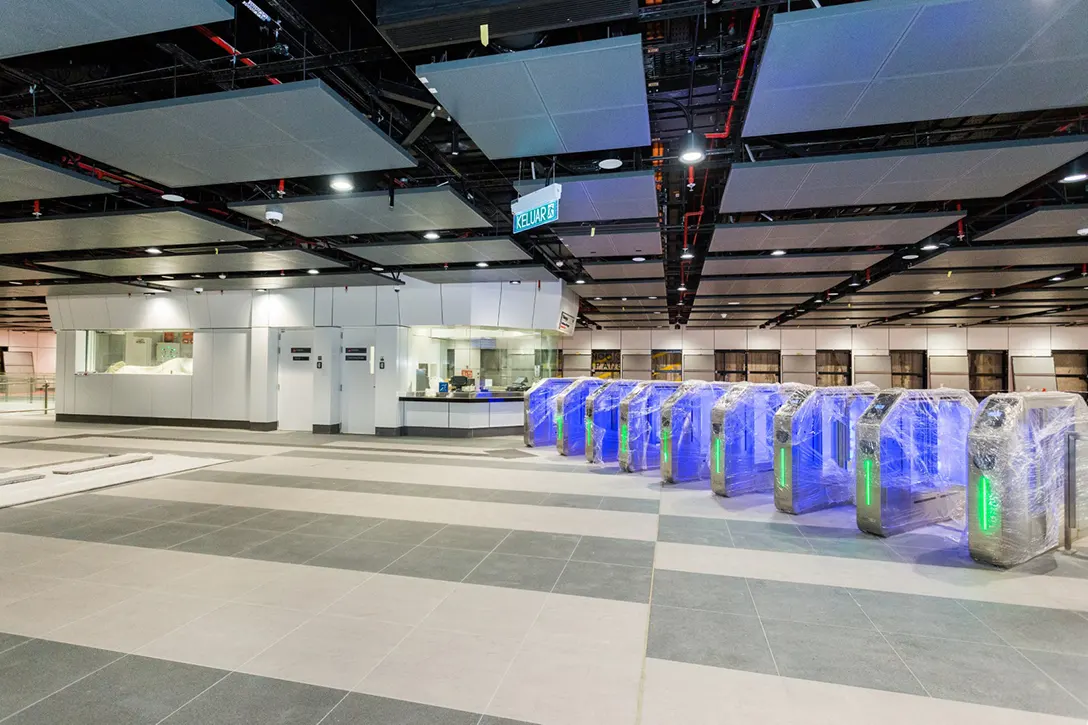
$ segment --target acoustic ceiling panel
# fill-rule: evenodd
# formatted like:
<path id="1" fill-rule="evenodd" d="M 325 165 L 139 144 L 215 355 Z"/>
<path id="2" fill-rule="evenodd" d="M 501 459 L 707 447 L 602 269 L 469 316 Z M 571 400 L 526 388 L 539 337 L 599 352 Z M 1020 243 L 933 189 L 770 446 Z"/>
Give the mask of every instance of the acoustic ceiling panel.
<path id="1" fill-rule="evenodd" d="M 1002 297 L 1002 301 L 1010 300 L 1041 303 L 1052 301 L 1079 300 L 1083 303 L 1085 298 L 1088 298 L 1088 281 L 1082 280 L 1083 289 L 1064 287 L 1060 285 L 1045 289 L 1024 290 Z"/>
<path id="2" fill-rule="evenodd" d="M 642 44 L 640 34 L 508 53 L 498 53 L 466 59 L 418 66 L 415 72 L 436 98 L 488 157 L 495 159 L 531 157 L 650 145 L 650 134 Z"/>
<path id="3" fill-rule="evenodd" d="M 870 294 L 864 293 L 839 296 L 832 298 L 831 304 L 846 306 L 859 306 L 868 307 L 890 305 L 916 307 L 916 303 L 930 303 L 935 301 L 929 292 L 901 293 L 876 293 Z"/>
<path id="4" fill-rule="evenodd" d="M 897 314 L 902 310 L 887 309 L 883 310 L 846 308 L 834 308 L 824 307 L 820 309 L 806 313 L 799 320 L 832 320 L 836 319 L 853 322 L 859 320 L 873 320 Z"/>
<path id="5" fill-rule="evenodd" d="M 626 309 L 630 309 L 651 310 L 656 309 L 665 310 L 667 306 L 665 298 L 657 298 L 653 300 L 645 297 L 638 297 L 634 298 L 611 298 L 598 300 L 592 297 L 591 300 L 596 307 L 612 312 L 619 308 Z"/>
<path id="6" fill-rule="evenodd" d="M 1054 245 L 1035 244 L 1037 245 L 1012 245 L 992 248 L 978 247 L 947 250 L 921 263 L 915 265 L 913 269 L 943 269 L 963 267 L 1002 267 L 1044 265 L 1056 265 L 1071 266 L 1075 264 L 1088 263 L 1088 245 L 1080 244 Z"/>
<path id="7" fill-rule="evenodd" d="M 1028 307 L 1026 308 L 998 305 L 992 308 L 988 307 L 979 308 L 966 306 L 939 310 L 918 315 L 919 318 L 929 319 L 938 318 L 989 319 L 1003 316 L 1028 314 L 1041 312 L 1040 309 Z"/>
<path id="8" fill-rule="evenodd" d="M 741 306 L 782 307 L 789 307 L 808 300 L 811 296 L 807 294 L 795 295 L 774 295 L 760 296 L 752 295 L 730 296 L 716 296 L 706 292 L 701 286 L 699 293 L 694 302 L 695 307 L 706 306 L 716 306 L 728 307 L 732 301 Z"/>
<path id="9" fill-rule="evenodd" d="M 657 297 L 665 300 L 666 292 L 664 280 L 649 282 L 626 282 L 618 281 L 612 282 L 606 281 L 572 286 L 573 290 L 581 297 L 586 298 L 600 297 L 604 298 L 613 297 Z"/>
<path id="10" fill-rule="evenodd" d="M 42 310 L 46 310 L 45 305 L 41 303 L 19 300 L 0 300 L 0 309 L 7 310 L 23 311 Z"/>
<path id="11" fill-rule="evenodd" d="M 210 277 L 220 273 L 278 272 L 282 270 L 323 269 L 346 266 L 340 263 L 299 250 L 260 252 L 236 252 L 217 254 L 169 255 L 57 262 L 55 266 L 66 269 L 103 275 L 125 277 L 164 275 L 201 274 Z"/>
<path id="12" fill-rule="evenodd" d="M 875 292 L 922 290 L 936 291 L 953 290 L 984 290 L 997 289 L 1045 278 L 1048 273 L 1052 274 L 1061 271 L 1060 269 L 1046 270 L 1003 272 L 955 272 L 950 275 L 943 272 L 907 272 L 889 277 L 868 286 L 867 290 Z"/>
<path id="13" fill-rule="evenodd" d="M 279 208 L 283 213 L 282 228 L 307 236 L 320 236 L 449 230 L 492 227 L 490 223 L 478 213 L 455 191 L 447 186 L 396 190 L 393 203 L 390 207 L 388 191 L 379 191 L 292 198 L 271 202 L 230 204 L 230 208 L 262 221 L 268 208 Z"/>
<path id="14" fill-rule="evenodd" d="M 1061 238 L 1078 236 L 1078 230 L 1088 229 L 1088 205 L 1070 205 L 1057 207 L 1045 207 L 1037 208 L 1013 218 L 992 230 L 976 238 L 977 241 L 989 241 L 1046 238 Z"/>
<path id="15" fill-rule="evenodd" d="M 517 261 L 530 259 L 530 255 L 519 247 L 508 237 L 491 237 L 493 238 L 462 239 L 447 241 L 429 241 L 386 244 L 355 245 L 340 247 L 354 255 L 380 265 L 397 266 L 430 264 Z"/>
<path id="16" fill-rule="evenodd" d="M 5 253 L 72 252 L 95 249 L 210 244 L 221 242 L 260 241 L 259 237 L 222 222 L 204 217 L 183 209 L 171 208 L 165 209 L 44 217 L 34 220 L 0 220 L 0 235 Z"/>
<path id="17" fill-rule="evenodd" d="M 699 282 L 698 294 L 723 295 L 739 295 L 761 293 L 781 293 L 785 294 L 806 292 L 811 293 L 820 292 L 842 281 L 842 277 L 838 275 L 826 276 L 782 276 L 770 278 L 735 279 L 715 280 L 706 277 Z"/>
<path id="18" fill-rule="evenodd" d="M 405 168 L 417 165 L 413 158 L 345 100 L 316 79 L 246 89 L 13 121 L 14 130 L 174 187 Z"/>
<path id="19" fill-rule="evenodd" d="M 392 286 L 404 284 L 389 277 L 367 272 L 349 273 L 332 273 L 317 275 L 276 276 L 220 279 L 214 278 L 155 281 L 155 284 L 173 288 L 191 290 L 199 287 L 207 291 L 232 290 L 258 290 L 355 286 Z"/>
<path id="20" fill-rule="evenodd" d="M 664 278 L 664 269 L 660 260 L 649 260 L 641 263 L 615 263 L 587 264 L 583 265 L 583 269 L 596 280 L 613 280 L 659 278 Z"/>
<path id="21" fill-rule="evenodd" d="M 0 148 L 0 202 L 31 200 L 110 193 L 115 192 L 117 187 L 54 165 L 46 163 L 7 149 Z M 4 32 L 0 25 L 0 36 Z"/>
<path id="22" fill-rule="evenodd" d="M 546 268 L 542 266 L 518 266 L 520 267 L 458 269 L 422 271 L 405 271 L 406 275 L 421 281 L 437 284 L 468 283 L 553 281 L 555 276 Z"/>
<path id="23" fill-rule="evenodd" d="M 558 236 L 572 254 L 579 258 L 632 256 L 639 255 L 656 255 L 661 253 L 661 231 L 655 227 L 644 230 L 619 231 L 605 234 L 600 231 L 580 230 L 576 232 L 559 232 Z"/>
<path id="24" fill-rule="evenodd" d="M 68 279 L 69 275 L 59 274 L 47 271 L 28 269 L 20 267 L 4 266 L 0 266 L 0 281 L 15 281 L 38 280 L 61 279 Z"/>
<path id="25" fill-rule="evenodd" d="M 1088 105 L 1088 76 L 1067 72 L 1069 66 L 1088 63 L 1088 1 L 1070 0 L 994 3 L 989 0 L 916 0 L 851 4 L 776 15 L 759 68 L 744 128 L 745 137 L 1017 112 Z"/>
<path id="26" fill-rule="evenodd" d="M 963 212 L 913 214 L 892 216 L 821 219 L 778 222 L 740 223 L 718 225 L 715 229 L 710 248 L 711 252 L 761 251 L 780 249 L 786 250 L 812 248 L 893 246 L 913 244 L 937 232 L 964 217 Z"/>
<path id="27" fill-rule="evenodd" d="M 649 170 L 566 177 L 560 177 L 553 180 L 562 186 L 562 194 L 559 206 L 559 223 L 632 219 L 657 218 L 658 214 L 657 190 L 654 171 Z M 520 196 L 541 188 L 546 184 L 541 180 L 526 180 L 513 183 Z"/>
<path id="28" fill-rule="evenodd" d="M 1075 276 L 1055 284 L 1049 285 L 1049 289 L 1070 288 L 1074 288 L 1077 290 L 1088 288 L 1088 279 L 1080 276 Z"/>
<path id="29" fill-rule="evenodd" d="M 37 295 L 56 296 L 69 296 L 130 295 L 141 294 L 148 291 L 147 287 L 135 284 L 113 283 L 97 283 L 77 284 L 70 283 L 66 284 L 54 284 L 38 288 Z M 18 288 L 0 289 L 0 296 L 19 296 L 11 293 L 18 290 L 27 290 L 27 287 Z"/>
<path id="30" fill-rule="evenodd" d="M 3 21 L 0 25 L 0 59 L 112 40 L 233 19 L 236 10 L 226 0 L 179 0 L 142 5 L 136 13 L 129 0 L 10 0 L 3 0 Z"/>
<path id="31" fill-rule="evenodd" d="M 722 212 L 763 211 L 805 208 L 884 204 L 955 199 L 1002 197 L 1088 151 L 1088 138 L 1081 135 L 1054 139 L 985 143 L 931 148 L 865 153 L 735 164 L 731 167 L 720 207 Z"/>
<path id="32" fill-rule="evenodd" d="M 872 254 L 861 253 L 857 254 L 793 255 L 777 257 L 707 259 L 704 263 L 702 271 L 703 275 L 772 274 L 787 274 L 811 272 L 847 272 L 864 270 L 886 258 L 887 253 L 878 253 Z"/>

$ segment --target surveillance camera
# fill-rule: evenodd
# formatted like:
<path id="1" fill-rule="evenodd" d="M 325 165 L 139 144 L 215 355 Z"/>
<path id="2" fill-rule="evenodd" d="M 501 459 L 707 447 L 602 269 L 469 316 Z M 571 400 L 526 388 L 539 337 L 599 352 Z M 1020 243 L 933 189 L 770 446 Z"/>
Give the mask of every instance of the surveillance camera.
<path id="1" fill-rule="evenodd" d="M 400 290 L 401 291 L 400 287 L 394 287 L 394 292 L 399 294 Z"/>
<path id="2" fill-rule="evenodd" d="M 204 291 L 202 287 L 197 287 L 193 290 L 196 294 L 200 294 Z"/>
<path id="3" fill-rule="evenodd" d="M 284 215 L 282 209 L 278 207 L 271 207 L 266 209 L 265 216 L 266 221 L 273 226 L 277 226 L 283 221 Z"/>

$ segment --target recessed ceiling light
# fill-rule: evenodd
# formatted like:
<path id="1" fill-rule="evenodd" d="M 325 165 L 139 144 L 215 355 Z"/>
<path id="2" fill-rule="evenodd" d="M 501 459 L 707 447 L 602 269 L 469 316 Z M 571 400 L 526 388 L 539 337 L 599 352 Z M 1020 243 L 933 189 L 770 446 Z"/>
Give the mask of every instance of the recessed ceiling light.
<path id="1" fill-rule="evenodd" d="M 659 298 L 656 296 L 651 296 L 647 298 L 650 300 L 656 300 Z"/>
<path id="2" fill-rule="evenodd" d="M 518 280 L 511 280 L 509 283 L 512 285 L 520 285 L 522 281 Z"/>
<path id="3" fill-rule="evenodd" d="M 169 275 L 162 275 L 162 279 L 167 280 L 173 280 L 174 278 L 173 276 Z"/>
<path id="4" fill-rule="evenodd" d="M 156 247 L 150 247 L 145 249 L 145 253 L 152 255 L 162 254 L 162 250 Z"/>
<path id="5" fill-rule="evenodd" d="M 315 275 L 319 274 L 319 270 L 315 269 L 311 269 L 307 270 L 307 273 L 311 275 Z"/>
<path id="6" fill-rule="evenodd" d="M 1064 277 L 1060 276 L 1055 276 L 1050 278 L 1050 281 L 1055 282 L 1059 282 L 1064 280 Z"/>
<path id="7" fill-rule="evenodd" d="M 599 168 L 603 170 L 614 170 L 622 166 L 622 160 L 615 158 L 606 158 L 598 162 Z"/>
<path id="8" fill-rule="evenodd" d="M 919 254 L 910 253 L 902 255 L 902 259 L 907 260 L 914 260 L 919 258 Z"/>
<path id="9" fill-rule="evenodd" d="M 262 293 L 267 291 L 263 288 L 258 288 L 254 290 L 257 291 L 255 292 Z"/>
<path id="10" fill-rule="evenodd" d="M 662 312 L 660 311 L 654 311 L 654 314 L 662 314 Z"/>
<path id="11" fill-rule="evenodd" d="M 577 284 L 585 284 L 585 280 L 583 279 L 578 279 L 574 281 Z"/>
<path id="12" fill-rule="evenodd" d="M 695 255 L 689 248 L 685 247 L 682 252 L 680 256 L 681 260 L 689 260 L 693 259 Z"/>
<path id="13" fill-rule="evenodd" d="M 989 309 L 997 309 L 1001 306 L 994 304 L 996 305 L 991 305 L 990 304 Z"/>
<path id="14" fill-rule="evenodd" d="M 166 192 L 161 194 L 161 198 L 166 201 L 170 202 L 179 203 L 185 201 L 185 197 L 181 195 L 174 193 Z"/>
<path id="15" fill-rule="evenodd" d="M 828 291 L 829 296 L 838 296 L 840 293 L 834 291 L 830 291 L 829 293 Z"/>
<path id="16" fill-rule="evenodd" d="M 855 279 L 849 283 L 849 286 L 853 287 L 857 287 L 861 285 L 861 282 Z"/>
<path id="17" fill-rule="evenodd" d="M 786 251 L 784 250 L 775 250 L 771 252 L 771 256 L 782 256 L 786 255 Z"/>
<path id="18" fill-rule="evenodd" d="M 933 296 L 934 295 L 940 295 L 941 293 L 941 291 L 939 290 L 936 290 L 932 291 Z"/>
<path id="19" fill-rule="evenodd" d="M 203 275 L 201 274 L 195 274 L 191 275 L 192 278 L 196 278 L 198 279 L 203 278 Z"/>
<path id="20" fill-rule="evenodd" d="M 603 299 L 600 297 L 596 297 L 595 296 L 594 301 L 600 301 Z"/>
<path id="21" fill-rule="evenodd" d="M 825 301 L 821 299 L 817 299 L 816 301 L 815 299 L 815 304 L 821 304 Z"/>
<path id="22" fill-rule="evenodd" d="M 973 301 L 978 301 L 982 299 L 981 296 L 974 296 L 970 298 Z"/>
<path id="23" fill-rule="evenodd" d="M 436 240 L 440 238 L 440 234 L 434 231 L 428 231 L 423 235 L 425 239 L 430 240 Z"/>
<path id="24" fill-rule="evenodd" d="M 227 275 L 224 273 L 220 273 L 218 276 L 218 278 L 222 280 L 227 278 Z"/>
<path id="25" fill-rule="evenodd" d="M 11 285 L 20 286 L 22 285 L 22 282 L 16 281 L 10 281 L 10 283 Z"/>
<path id="26" fill-rule="evenodd" d="M 1088 236 L 1088 227 L 1084 227 L 1077 230 L 1077 234 L 1081 236 Z"/>
<path id="27" fill-rule="evenodd" d="M 922 251 L 935 251 L 940 247 L 936 244 L 931 243 L 923 246 L 921 248 Z"/>
<path id="28" fill-rule="evenodd" d="M 623 297 L 622 296 L 621 301 L 627 301 L 628 299 L 627 297 Z"/>
<path id="29" fill-rule="evenodd" d="M 681 292 L 685 292 L 688 290 L 687 289 L 686 285 L 682 284 L 677 287 L 677 291 Z"/>
<path id="30" fill-rule="evenodd" d="M 1064 184 L 1075 183 L 1083 181 L 1088 180 L 1088 173 L 1075 173 L 1067 175 L 1059 181 Z"/>
<path id="31" fill-rule="evenodd" d="M 727 303 L 730 306 L 734 306 L 742 304 L 738 301 L 731 301 Z"/>
<path id="32" fill-rule="evenodd" d="M 379 266 L 375 266 L 370 269 L 375 272 L 380 272 L 384 271 L 384 267 Z"/>
<path id="33" fill-rule="evenodd" d="M 338 177 L 330 180 L 330 188 L 339 192 L 351 192 L 354 188 L 354 184 L 350 179 L 343 177 Z"/>
<path id="34" fill-rule="evenodd" d="M 644 262 L 646 258 L 641 256 L 637 256 L 632 258 L 633 263 L 634 262 Z"/>
<path id="35" fill-rule="evenodd" d="M 486 268 L 490 265 L 486 262 L 481 261 L 476 263 L 476 267 L 481 268 Z"/>

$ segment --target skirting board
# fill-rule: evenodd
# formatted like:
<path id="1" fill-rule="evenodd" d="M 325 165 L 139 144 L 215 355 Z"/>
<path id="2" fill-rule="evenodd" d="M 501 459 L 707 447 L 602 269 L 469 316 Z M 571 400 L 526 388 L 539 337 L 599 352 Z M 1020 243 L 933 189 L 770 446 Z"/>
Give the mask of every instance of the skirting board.
<path id="1" fill-rule="evenodd" d="M 64 414 L 58 413 L 55 417 L 57 422 L 88 423 L 94 423 L 128 425 L 165 426 L 211 428 L 236 429 L 258 431 L 275 431 L 278 427 L 278 421 L 264 422 L 254 422 L 238 420 L 223 420 L 176 418 L 166 418 L 131 416 L 94 415 L 90 414 Z"/>
<path id="2" fill-rule="evenodd" d="M 523 434 L 523 426 L 515 426 L 488 428 L 465 429 L 430 427 L 418 427 L 402 426 L 398 428 L 375 428 L 376 436 L 402 436 L 448 438 L 474 438 L 519 435 Z"/>

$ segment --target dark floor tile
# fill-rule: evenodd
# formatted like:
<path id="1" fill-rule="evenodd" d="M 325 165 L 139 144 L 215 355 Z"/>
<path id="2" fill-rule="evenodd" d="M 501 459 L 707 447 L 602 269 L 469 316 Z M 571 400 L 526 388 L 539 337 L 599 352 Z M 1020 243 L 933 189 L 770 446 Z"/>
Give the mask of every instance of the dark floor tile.
<path id="1" fill-rule="evenodd" d="M 293 531 L 292 533 L 327 536 L 344 539 L 351 538 L 381 523 L 384 519 L 341 515 L 328 515 L 311 523 L 305 525 Z"/>
<path id="2" fill-rule="evenodd" d="M 387 520 L 359 534 L 358 538 L 367 540 L 412 545 L 421 544 L 443 528 L 444 524 L 398 520 Z"/>
<path id="3" fill-rule="evenodd" d="M 891 644 L 933 697 L 1067 716 L 1088 717 L 1088 708 L 1079 703 L 1014 648 L 901 635 L 887 635 Z"/>
<path id="4" fill-rule="evenodd" d="M 428 546 L 418 546 L 395 561 L 381 573 L 386 574 L 460 582 L 479 565 L 486 555 L 486 552 L 469 550 L 440 548 Z"/>
<path id="5" fill-rule="evenodd" d="M 427 546 L 472 550 L 489 552 L 501 543 L 511 531 L 504 529 L 456 525 L 448 525 L 426 541 Z"/>
<path id="6" fill-rule="evenodd" d="M 866 539 L 822 539 L 809 537 L 809 543 L 818 555 L 893 562 L 900 562 L 904 559 L 890 546 L 882 541 L 874 538 Z"/>
<path id="7" fill-rule="evenodd" d="M 577 494 L 549 494 L 544 500 L 541 505 L 557 507 L 561 507 L 585 509 L 596 509 L 600 507 L 603 497 Z"/>
<path id="8" fill-rule="evenodd" d="M 583 536 L 571 557 L 572 560 L 619 564 L 630 566 L 653 567 L 655 543 L 651 542 L 602 537 Z"/>
<path id="9" fill-rule="evenodd" d="M 156 526 L 156 522 L 143 519 L 120 517 L 112 517 L 68 530 L 56 535 L 61 538 L 93 542 L 106 542 Z"/>
<path id="10" fill-rule="evenodd" d="M 67 531 L 83 526 L 104 521 L 107 517 L 97 515 L 77 513 L 56 513 L 46 517 L 16 522 L 9 525 L 0 524 L 0 530 L 9 533 L 49 537 L 56 537 Z"/>
<path id="11" fill-rule="evenodd" d="M 321 725 L 324 725 L 408 725 L 477 725 L 480 716 L 477 714 L 364 694 L 354 693 L 343 700 Z"/>
<path id="12" fill-rule="evenodd" d="M 955 600 L 935 597 L 866 590 L 851 590 L 851 595 L 878 629 L 885 633 L 899 633 L 941 638 L 964 640 L 992 644 L 1002 644 L 1001 639 Z"/>
<path id="13" fill-rule="evenodd" d="M 320 514 L 298 511 L 275 510 L 262 515 L 245 521 L 236 526 L 279 532 L 289 532 L 316 521 L 325 516 Z"/>
<path id="14" fill-rule="evenodd" d="M 848 590 L 835 587 L 757 579 L 749 579 L 748 583 L 760 618 L 867 629 L 871 631 L 873 627 L 863 611 L 854 600 Z"/>
<path id="15" fill-rule="evenodd" d="M 302 564 L 328 551 L 344 541 L 338 538 L 311 536 L 289 532 L 275 537 L 264 543 L 256 545 L 238 553 L 237 557 L 296 564 Z"/>
<path id="16" fill-rule="evenodd" d="M 752 615 L 756 614 L 749 591 L 748 584 L 744 578 L 701 574 L 659 569 L 654 571 L 652 600 L 654 605 L 705 610 L 726 613 Z"/>
<path id="17" fill-rule="evenodd" d="M 580 537 L 575 535 L 557 534 L 522 531 L 512 531 L 495 550 L 499 553 L 513 554 L 560 559 L 568 559 L 579 543 Z"/>
<path id="18" fill-rule="evenodd" d="M 0 719 L 5 717 L 47 696 L 121 657 L 118 653 L 41 640 L 36 640 L 0 653 Z"/>
<path id="19" fill-rule="evenodd" d="M 735 536 L 765 536 L 782 538 L 801 539 L 805 538 L 801 527 L 791 523 L 767 522 L 736 520 L 728 520 L 728 529 Z"/>
<path id="20" fill-rule="evenodd" d="M 281 534 L 274 532 L 232 527 L 219 529 L 177 545 L 171 548 L 177 550 L 219 556 L 234 556 L 250 548 L 264 543 Z"/>
<path id="21" fill-rule="evenodd" d="M 233 673 L 221 682 L 165 720 L 163 725 L 237 725 L 241 723 L 251 723 L 263 725 L 314 725 L 323 719 L 345 695 L 344 691 L 237 673 Z"/>
<path id="22" fill-rule="evenodd" d="M 925 691 L 880 633 L 875 631 L 769 619 L 763 618 L 763 625 L 781 676 L 898 692 L 923 695 Z"/>
<path id="23" fill-rule="evenodd" d="M 116 539 L 111 542 L 120 545 L 160 549 L 166 549 L 171 548 L 183 542 L 199 537 L 217 530 L 219 527 L 171 522 L 167 522 Z"/>
<path id="24" fill-rule="evenodd" d="M 25 507 L 12 507 L 0 509 L 0 531 L 7 531 L 10 526 L 20 525 L 25 523 L 55 515 L 57 513 L 41 506 L 27 506 Z"/>
<path id="25" fill-rule="evenodd" d="M 656 606 L 651 608 L 647 655 L 654 658 L 769 674 L 775 674 L 775 666 L 758 618 L 740 615 Z"/>
<path id="26" fill-rule="evenodd" d="M 30 641 L 30 639 L 26 637 L 0 632 L 0 652 L 2 652 Z"/>
<path id="27" fill-rule="evenodd" d="M 805 537 L 815 541 L 839 542 L 862 541 L 880 542 L 880 539 L 861 531 L 855 525 L 845 528 L 834 526 L 818 526 L 801 524 L 796 527 Z"/>
<path id="28" fill-rule="evenodd" d="M 642 499 L 615 497 L 609 497 L 605 496 L 599 507 L 602 510 L 642 513 L 651 513 L 656 514 L 659 510 L 659 501 L 654 499 Z"/>
<path id="29" fill-rule="evenodd" d="M 592 562 L 569 561 L 554 588 L 554 592 L 564 594 L 642 603 L 649 602 L 651 575 L 651 568 Z"/>
<path id="30" fill-rule="evenodd" d="M 674 543 L 727 547 L 734 546 L 729 529 L 728 522 L 722 519 L 715 519 L 661 515 L 659 519 L 658 541 Z"/>
<path id="31" fill-rule="evenodd" d="M 490 502 L 503 503 L 533 505 L 540 505 L 547 497 L 548 493 L 502 490 L 497 490 L 490 493 L 486 500 Z"/>
<path id="32" fill-rule="evenodd" d="M 1016 605 L 971 601 L 961 601 L 962 605 L 979 618 L 1010 645 L 1038 650 L 1084 655 L 1088 655 L 1088 620 L 1072 611 Z"/>
<path id="33" fill-rule="evenodd" d="M 225 673 L 218 670 L 129 655 L 58 692 L 6 721 L 12 725 L 57 725 L 63 723 L 78 723 L 82 725 L 142 725 L 146 723 L 157 723 L 222 678 Z"/>
<path id="34" fill-rule="evenodd" d="M 160 505 L 143 511 L 136 515 L 139 518 L 151 518 L 161 521 L 180 521 L 200 513 L 215 509 L 219 505 L 174 501 L 160 502 Z"/>
<path id="35" fill-rule="evenodd" d="M 500 718 L 485 715 L 479 720 L 479 725 L 534 725 L 531 723 L 505 718 Z"/>
<path id="36" fill-rule="evenodd" d="M 363 571 L 376 572 L 380 571 L 411 550 L 413 546 L 388 542 L 353 539 L 333 548 L 309 561 L 308 565 Z"/>
<path id="37" fill-rule="evenodd" d="M 1022 654 L 1075 697 L 1083 703 L 1088 703 L 1088 657 L 1051 652 L 1038 651 L 1027 649 L 1021 649 Z"/>
<path id="38" fill-rule="evenodd" d="M 488 555 L 465 580 L 469 583 L 541 591 L 551 591 L 566 563 L 564 560 L 498 553 Z"/>
<path id="39" fill-rule="evenodd" d="M 146 512 L 162 507 L 164 503 L 162 500 L 123 496 L 112 496 L 88 494 L 84 497 L 92 496 L 100 500 L 94 506 L 94 512 L 104 515 L 114 516 L 139 517 Z"/>
<path id="40" fill-rule="evenodd" d="M 270 509 L 234 506 L 220 506 L 220 507 L 196 514 L 185 519 L 183 523 L 190 523 L 220 526 L 231 526 L 270 512 Z"/>
<path id="41" fill-rule="evenodd" d="M 1051 551 L 1039 556 L 1011 570 L 1019 574 L 1028 574 L 1083 579 L 1088 579 L 1088 559 L 1080 555 L 1072 556 L 1059 551 Z"/>

